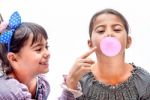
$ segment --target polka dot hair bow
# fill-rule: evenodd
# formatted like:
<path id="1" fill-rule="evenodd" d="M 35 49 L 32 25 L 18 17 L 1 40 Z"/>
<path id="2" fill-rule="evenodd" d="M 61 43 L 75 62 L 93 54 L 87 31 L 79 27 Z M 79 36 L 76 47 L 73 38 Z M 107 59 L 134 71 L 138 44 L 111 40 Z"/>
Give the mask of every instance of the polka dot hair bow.
<path id="1" fill-rule="evenodd" d="M 8 51 L 10 51 L 10 44 L 12 36 L 15 31 L 18 26 L 19 28 L 19 26 L 21 23 L 21 18 L 18 12 L 17 11 L 13 13 L 10 18 L 9 21 L 6 31 L 2 32 L 0 36 L 0 43 L 2 43 L 7 44 L 8 48 Z"/>

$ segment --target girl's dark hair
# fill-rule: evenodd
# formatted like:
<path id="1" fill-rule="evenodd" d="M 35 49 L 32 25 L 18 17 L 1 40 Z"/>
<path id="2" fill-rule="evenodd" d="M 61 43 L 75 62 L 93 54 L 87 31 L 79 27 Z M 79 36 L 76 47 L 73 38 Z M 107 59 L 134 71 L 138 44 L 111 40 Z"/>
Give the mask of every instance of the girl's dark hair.
<path id="1" fill-rule="evenodd" d="M 113 9 L 103 9 L 102 11 L 95 13 L 91 19 L 89 27 L 89 33 L 90 39 L 92 34 L 93 29 L 93 25 L 97 17 L 102 14 L 112 14 L 118 16 L 122 22 L 124 26 L 127 33 L 128 35 L 129 31 L 129 26 L 127 21 L 123 15 L 117 11 Z"/>
<path id="2" fill-rule="evenodd" d="M 0 70 L 4 72 L 2 73 L 6 73 L 7 70 L 7 74 L 11 69 L 12 71 L 12 67 L 10 67 L 10 64 L 8 60 L 7 59 L 7 49 L 6 49 L 4 44 L 0 43 Z"/>
<path id="3" fill-rule="evenodd" d="M 45 30 L 42 26 L 39 25 L 34 23 L 25 22 L 21 24 L 16 30 L 13 36 L 12 35 L 12 39 L 10 45 L 10 51 L 15 53 L 19 52 L 22 47 L 23 47 L 25 43 L 29 38 L 30 35 L 33 34 L 32 44 L 31 45 L 37 42 L 38 41 L 42 40 L 43 36 L 47 41 L 48 37 L 47 34 Z"/>
<path id="4" fill-rule="evenodd" d="M 1 14 L 0 15 L 0 24 L 3 20 L 3 18 Z"/>
<path id="5" fill-rule="evenodd" d="M 29 38 L 31 34 L 33 35 L 32 42 L 32 44 L 30 45 L 32 45 L 38 41 L 41 41 L 44 36 L 45 41 L 46 39 L 47 41 L 48 37 L 47 33 L 43 27 L 37 24 L 29 22 L 23 22 L 15 31 L 11 39 L 10 46 L 10 52 L 17 53 L 18 53 L 25 44 Z M 4 59 L 2 59 L 4 62 L 2 67 L 4 67 L 8 66 L 10 67 L 9 62 L 8 61 L 6 57 L 7 53 L 8 53 L 7 49 L 7 45 L 1 47 L 3 48 L 7 51 L 6 54 L 2 53 L 1 52 L 0 56 L 4 56 Z M 11 69 L 11 70 L 7 70 L 6 68 L 5 72 L 8 73 L 12 72 L 12 71 L 12 68 L 9 69 Z"/>

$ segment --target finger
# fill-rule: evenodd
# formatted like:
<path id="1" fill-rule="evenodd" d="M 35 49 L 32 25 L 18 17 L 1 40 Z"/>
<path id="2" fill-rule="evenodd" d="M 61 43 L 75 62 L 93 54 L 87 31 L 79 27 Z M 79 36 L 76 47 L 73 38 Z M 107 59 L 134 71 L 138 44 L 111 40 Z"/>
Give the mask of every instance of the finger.
<path id="1" fill-rule="evenodd" d="M 91 72 L 91 67 L 85 67 L 83 66 L 80 68 L 81 69 L 76 72 L 81 74 L 81 76 L 87 73 L 87 72 Z"/>
<path id="2" fill-rule="evenodd" d="M 96 62 L 91 59 L 87 58 L 85 59 L 80 59 L 79 63 L 87 63 L 92 64 Z"/>
<path id="3" fill-rule="evenodd" d="M 90 55 L 95 51 L 97 47 L 95 47 L 91 49 L 80 57 L 80 58 L 84 59 L 82 58 L 86 58 Z"/>
<path id="4" fill-rule="evenodd" d="M 80 67 L 91 67 L 92 65 L 93 64 L 84 63 L 80 63 Z"/>

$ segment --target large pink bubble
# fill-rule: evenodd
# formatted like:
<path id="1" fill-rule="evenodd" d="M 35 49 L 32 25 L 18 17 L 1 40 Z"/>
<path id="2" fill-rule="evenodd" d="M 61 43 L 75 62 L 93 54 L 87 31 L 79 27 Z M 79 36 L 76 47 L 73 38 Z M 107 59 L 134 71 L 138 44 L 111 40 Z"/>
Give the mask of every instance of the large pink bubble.
<path id="1" fill-rule="evenodd" d="M 120 52 L 121 48 L 121 44 L 118 39 L 117 39 L 113 37 L 107 37 L 103 38 L 100 42 L 100 48 L 103 54 L 107 56 L 111 56 L 109 57 L 115 56 Z"/>

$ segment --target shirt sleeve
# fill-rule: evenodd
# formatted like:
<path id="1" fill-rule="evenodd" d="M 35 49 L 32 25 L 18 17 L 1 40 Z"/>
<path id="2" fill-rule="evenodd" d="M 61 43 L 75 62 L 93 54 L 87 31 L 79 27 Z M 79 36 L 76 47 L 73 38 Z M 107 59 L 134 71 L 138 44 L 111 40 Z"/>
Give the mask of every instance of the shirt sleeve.
<path id="1" fill-rule="evenodd" d="M 73 93 L 69 91 L 64 89 L 61 96 L 60 95 L 59 100 L 76 100 L 73 94 L 71 94 Z"/>

